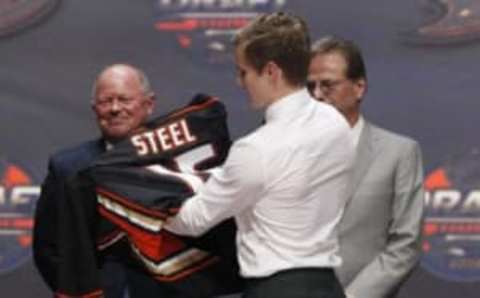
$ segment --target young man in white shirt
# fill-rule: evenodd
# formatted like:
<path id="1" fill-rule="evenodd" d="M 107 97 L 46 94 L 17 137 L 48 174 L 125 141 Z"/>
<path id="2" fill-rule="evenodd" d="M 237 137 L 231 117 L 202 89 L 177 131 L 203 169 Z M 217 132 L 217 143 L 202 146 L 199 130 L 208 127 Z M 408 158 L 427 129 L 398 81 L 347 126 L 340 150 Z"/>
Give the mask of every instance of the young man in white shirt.
<path id="1" fill-rule="evenodd" d="M 246 278 L 245 298 L 281 298 L 344 297 L 341 287 L 334 274 L 332 268 L 339 265 L 341 261 L 337 254 L 336 226 L 340 219 L 349 190 L 349 179 L 354 157 L 354 147 L 350 137 L 350 129 L 344 117 L 329 105 L 313 100 L 305 87 L 308 72 L 310 44 L 306 25 L 300 18 L 284 13 L 279 12 L 271 14 L 259 16 L 237 34 L 234 39 L 238 83 L 247 91 L 252 108 L 265 110 L 265 124 L 233 145 L 227 160 L 198 193 L 184 204 L 178 214 L 166 226 L 166 230 L 185 235 L 200 235 L 226 218 L 234 217 L 238 226 L 237 239 L 238 257 L 241 275 Z"/>

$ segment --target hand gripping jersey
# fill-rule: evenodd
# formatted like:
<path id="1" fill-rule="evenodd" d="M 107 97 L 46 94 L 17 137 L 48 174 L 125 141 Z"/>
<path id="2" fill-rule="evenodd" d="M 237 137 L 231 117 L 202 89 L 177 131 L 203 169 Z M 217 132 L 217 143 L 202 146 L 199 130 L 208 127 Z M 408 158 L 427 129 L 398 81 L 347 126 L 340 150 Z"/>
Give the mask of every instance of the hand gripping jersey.
<path id="1" fill-rule="evenodd" d="M 231 143 L 226 123 L 226 113 L 223 105 L 215 99 L 207 96 L 196 96 L 188 106 L 147 123 L 144 129 L 122 142 L 106 153 L 87 169 L 66 184 L 67 197 L 60 204 L 59 250 L 60 264 L 56 297 L 102 297 L 98 270 L 103 256 L 114 254 L 129 266 L 140 267 L 158 281 L 175 287 L 185 297 L 210 297 L 214 295 L 238 291 L 241 284 L 236 260 L 233 219 L 226 221 L 199 238 L 179 237 L 161 229 L 166 219 L 176 213 L 184 200 L 193 195 L 208 178 L 209 170 L 225 161 Z"/>

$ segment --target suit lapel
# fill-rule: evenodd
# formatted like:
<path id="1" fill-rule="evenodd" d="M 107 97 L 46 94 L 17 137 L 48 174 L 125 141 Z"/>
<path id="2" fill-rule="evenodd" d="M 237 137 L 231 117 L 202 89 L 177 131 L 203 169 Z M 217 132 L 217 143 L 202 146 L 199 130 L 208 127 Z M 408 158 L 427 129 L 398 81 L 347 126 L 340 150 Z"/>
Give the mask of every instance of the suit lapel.
<path id="1" fill-rule="evenodd" d="M 81 169 L 83 169 L 87 168 L 93 164 L 97 159 L 97 158 L 105 152 L 105 141 L 102 139 L 99 139 L 91 141 L 83 148 L 82 155 Z"/>
<path id="2" fill-rule="evenodd" d="M 354 168 L 352 176 L 352 196 L 354 195 L 358 187 L 362 180 L 365 176 L 374 158 L 374 149 L 373 144 L 374 140 L 373 137 L 372 126 L 365 120 L 365 124 L 360 136 L 358 145 L 357 150 L 357 156 L 355 161 Z"/>
<path id="3" fill-rule="evenodd" d="M 92 153 L 95 155 L 99 155 L 105 152 L 106 148 L 105 140 L 100 138 L 100 139 L 95 140 L 92 147 Z"/>

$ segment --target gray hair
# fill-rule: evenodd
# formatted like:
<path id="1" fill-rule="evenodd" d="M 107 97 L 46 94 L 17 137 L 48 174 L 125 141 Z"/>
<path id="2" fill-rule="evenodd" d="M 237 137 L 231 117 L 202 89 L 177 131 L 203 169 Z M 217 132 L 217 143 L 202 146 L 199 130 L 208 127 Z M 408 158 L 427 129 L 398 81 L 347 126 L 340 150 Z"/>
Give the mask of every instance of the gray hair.
<path id="1" fill-rule="evenodd" d="M 365 65 L 361 50 L 353 41 L 344 39 L 336 36 L 326 36 L 314 42 L 311 48 L 311 58 L 313 59 L 316 55 L 334 53 L 332 52 L 338 53 L 344 58 L 347 65 L 346 74 L 347 78 L 353 80 L 363 79 L 367 80 L 367 74 Z"/>
<path id="2" fill-rule="evenodd" d="M 109 65 L 103 68 L 99 73 L 94 81 L 92 85 L 91 94 L 91 96 L 94 100 L 96 93 L 97 89 L 97 85 L 100 78 L 105 72 L 113 68 L 119 67 L 123 67 L 131 69 L 136 73 L 142 88 L 144 95 L 149 95 L 153 94 L 153 90 L 152 90 L 150 82 L 145 72 L 139 68 L 129 64 L 125 64 L 121 63 L 122 64 L 115 64 Z"/>

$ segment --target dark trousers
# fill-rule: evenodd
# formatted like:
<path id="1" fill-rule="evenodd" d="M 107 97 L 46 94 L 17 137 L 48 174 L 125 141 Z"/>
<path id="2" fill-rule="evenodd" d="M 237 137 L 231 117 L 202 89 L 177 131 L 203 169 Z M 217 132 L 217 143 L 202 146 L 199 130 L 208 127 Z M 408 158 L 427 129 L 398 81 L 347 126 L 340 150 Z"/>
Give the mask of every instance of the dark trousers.
<path id="1" fill-rule="evenodd" d="M 278 272 L 268 277 L 247 279 L 243 298 L 345 298 L 342 288 L 334 273 L 333 269 L 329 268 L 300 268 L 298 269 L 292 269 Z"/>
<path id="2" fill-rule="evenodd" d="M 102 286 L 104 293 L 105 298 L 124 298 L 125 296 L 127 285 L 125 270 L 124 266 L 120 262 L 116 261 L 109 260 L 103 264 L 101 271 L 101 276 Z"/>

